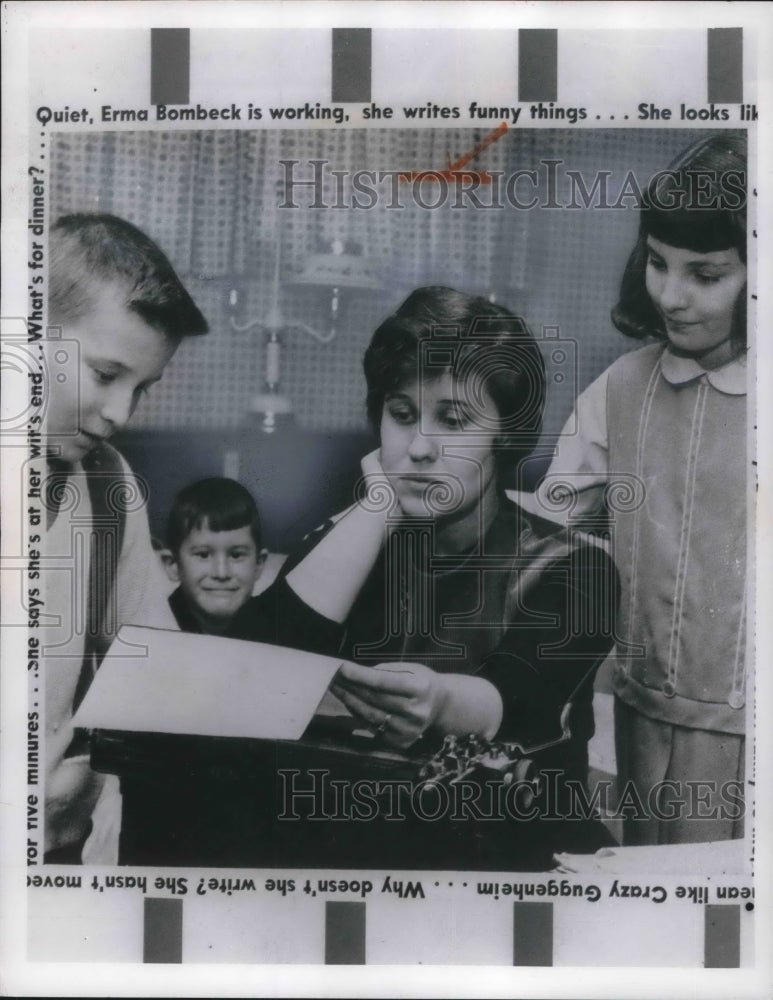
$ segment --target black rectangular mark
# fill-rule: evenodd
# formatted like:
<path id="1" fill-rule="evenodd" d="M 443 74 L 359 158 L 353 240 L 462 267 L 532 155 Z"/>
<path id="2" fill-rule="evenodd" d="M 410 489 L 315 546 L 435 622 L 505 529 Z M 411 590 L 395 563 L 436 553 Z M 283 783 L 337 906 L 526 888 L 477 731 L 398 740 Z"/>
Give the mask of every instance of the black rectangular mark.
<path id="1" fill-rule="evenodd" d="M 182 923 L 183 901 L 179 899 L 155 898 L 144 898 L 143 952 L 143 963 L 157 963 L 178 964 L 182 962 Z"/>
<path id="2" fill-rule="evenodd" d="M 707 905 L 705 909 L 704 968 L 740 968 L 740 905 Z"/>
<path id="3" fill-rule="evenodd" d="M 371 68 L 372 64 L 371 45 L 371 29 L 345 29 L 341 28 L 332 30 L 332 101 L 336 103 L 355 102 L 367 102 L 371 100 Z"/>
<path id="4" fill-rule="evenodd" d="M 519 29 L 518 36 L 518 101 L 557 101 L 557 29 Z"/>
<path id="5" fill-rule="evenodd" d="M 365 942 L 366 914 L 364 902 L 327 902 L 325 917 L 325 965 L 365 965 Z"/>
<path id="6" fill-rule="evenodd" d="M 708 28 L 708 101 L 716 103 L 739 103 L 743 101 L 743 28 Z"/>
<path id="7" fill-rule="evenodd" d="M 513 966 L 549 967 L 553 966 L 553 903 L 544 903 L 521 902 L 514 904 L 513 951 Z"/>
<path id="8" fill-rule="evenodd" d="M 151 104 L 185 104 L 189 103 L 190 77 L 190 29 L 186 28 L 151 29 Z"/>

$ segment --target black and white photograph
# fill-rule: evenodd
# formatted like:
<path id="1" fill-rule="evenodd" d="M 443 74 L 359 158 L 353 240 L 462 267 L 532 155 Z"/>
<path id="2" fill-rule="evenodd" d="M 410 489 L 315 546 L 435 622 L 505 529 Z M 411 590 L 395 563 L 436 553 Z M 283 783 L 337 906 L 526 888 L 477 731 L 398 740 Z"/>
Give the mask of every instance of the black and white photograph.
<path id="1" fill-rule="evenodd" d="M 769 902 L 770 739 L 765 730 L 765 587 L 757 582 L 766 539 L 764 329 L 764 178 L 771 162 L 757 132 L 763 15 L 751 4 L 576 5 L 540 4 L 8 4 L 3 76 L 21 89 L 4 95 L 3 352 L 3 953 L 15 995 L 374 995 L 647 996 L 764 996 L 772 978 L 764 944 Z"/>

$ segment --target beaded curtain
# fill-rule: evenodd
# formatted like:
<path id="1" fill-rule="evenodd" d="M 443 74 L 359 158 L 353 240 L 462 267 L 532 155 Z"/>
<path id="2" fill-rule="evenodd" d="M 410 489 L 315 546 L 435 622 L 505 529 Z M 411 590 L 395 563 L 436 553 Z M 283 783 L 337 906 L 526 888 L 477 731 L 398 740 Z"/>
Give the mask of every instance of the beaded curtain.
<path id="1" fill-rule="evenodd" d="M 238 323 L 266 316 L 271 303 L 273 266 L 278 248 L 281 264 L 280 308 L 286 323 L 304 322 L 324 334 L 329 330 L 329 292 L 292 283 L 309 255 L 334 238 L 355 242 L 375 263 L 382 290 L 343 294 L 335 339 L 325 345 L 296 328 L 284 332 L 280 379 L 299 425 L 323 431 L 364 428 L 362 356 L 373 329 L 416 286 L 439 283 L 494 298 L 523 315 L 534 332 L 569 341 L 559 350 L 545 342 L 549 381 L 546 435 L 555 435 L 571 409 L 575 395 L 620 354 L 638 345 L 616 333 L 609 320 L 622 271 L 636 235 L 637 216 L 630 199 L 624 209 L 572 208 L 567 170 L 580 171 L 589 189 L 596 171 L 613 171 L 610 190 L 616 192 L 629 169 L 642 185 L 699 134 L 692 130 L 511 130 L 469 167 L 510 174 L 524 168 L 538 171 L 538 187 L 519 186 L 521 200 L 547 197 L 545 160 L 558 160 L 554 201 L 565 207 L 535 209 L 454 207 L 453 190 L 436 210 L 415 203 L 408 185 L 400 185 L 400 209 L 393 207 L 390 183 L 380 184 L 378 204 L 364 211 L 351 208 L 352 190 L 347 179 L 342 190 L 331 170 L 440 170 L 485 139 L 486 129 L 326 129 L 310 130 L 131 132 L 57 135 L 53 144 L 51 216 L 77 211 L 107 211 L 130 220 L 160 244 L 209 321 L 211 334 L 183 343 L 164 376 L 132 419 L 135 426 L 166 429 L 239 426 L 264 379 L 264 330 L 236 333 L 230 325 L 229 295 L 233 286 L 239 290 Z M 283 160 L 297 160 L 296 178 L 311 178 L 310 160 L 325 160 L 322 207 L 311 208 L 312 194 L 298 187 L 292 194 L 298 208 L 283 208 Z M 428 185 L 421 187 L 425 202 L 442 198 Z M 483 204 L 491 200 L 490 190 L 477 194 Z"/>

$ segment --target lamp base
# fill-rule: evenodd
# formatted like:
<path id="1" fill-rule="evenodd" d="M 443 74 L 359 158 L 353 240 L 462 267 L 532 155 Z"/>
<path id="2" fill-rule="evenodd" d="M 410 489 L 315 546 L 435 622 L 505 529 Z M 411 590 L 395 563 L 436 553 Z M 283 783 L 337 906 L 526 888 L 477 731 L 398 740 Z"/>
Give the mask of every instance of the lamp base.
<path id="1" fill-rule="evenodd" d="M 245 424 L 252 427 L 257 427 L 264 433 L 270 434 L 295 422 L 290 398 L 281 394 L 269 393 L 261 393 L 252 398 L 245 420 Z"/>

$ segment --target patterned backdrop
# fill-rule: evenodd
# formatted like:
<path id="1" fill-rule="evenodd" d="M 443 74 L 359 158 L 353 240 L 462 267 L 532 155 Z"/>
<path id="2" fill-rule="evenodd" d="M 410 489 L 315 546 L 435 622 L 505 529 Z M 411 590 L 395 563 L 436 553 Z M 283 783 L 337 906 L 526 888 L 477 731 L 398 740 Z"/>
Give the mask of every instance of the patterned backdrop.
<path id="1" fill-rule="evenodd" d="M 566 170 L 580 171 L 588 188 L 596 171 L 611 171 L 610 190 L 617 192 L 625 174 L 632 169 L 641 184 L 700 134 L 677 130 L 512 130 L 482 153 L 473 166 L 509 176 L 518 170 L 538 170 L 540 199 L 547 197 L 545 160 L 559 160 L 554 202 L 563 207 L 527 210 L 455 207 L 451 194 L 437 210 L 424 209 L 401 185 L 400 208 L 393 208 L 390 183 L 378 185 L 382 198 L 368 211 L 343 207 L 332 170 L 440 170 L 484 139 L 488 130 L 443 128 L 347 130 L 332 128 L 313 130 L 131 132 L 57 135 L 53 148 L 52 217 L 71 211 L 107 211 L 126 218 L 151 235 L 164 249 L 211 324 L 211 335 L 185 343 L 132 421 L 135 426 L 154 428 L 233 427 L 244 421 L 252 394 L 261 390 L 264 372 L 263 329 L 238 334 L 230 327 L 229 295 L 233 287 L 239 290 L 238 323 L 267 315 L 271 300 L 271 278 L 277 250 L 281 261 L 281 310 L 285 320 L 304 322 L 324 334 L 329 330 L 329 293 L 323 289 L 291 285 L 309 255 L 332 238 L 356 242 L 375 265 L 383 290 L 344 294 L 335 339 L 324 345 L 299 329 L 284 333 L 281 389 L 291 397 L 295 417 L 302 426 L 323 431 L 364 427 L 362 354 L 374 327 L 414 287 L 435 282 L 490 296 L 523 314 L 537 335 L 547 326 L 575 344 L 577 379 L 546 350 L 551 379 L 545 432 L 555 434 L 571 409 L 574 395 L 620 354 L 636 345 L 613 330 L 608 316 L 637 226 L 635 210 L 564 207 L 571 201 Z M 282 208 L 282 160 L 298 160 L 297 177 L 312 175 L 308 160 L 327 160 L 322 207 L 310 207 L 312 195 L 299 189 L 292 195 L 299 208 Z M 533 193 L 527 182 L 517 189 L 523 201 Z M 351 188 L 344 178 L 344 205 L 351 204 Z M 430 187 L 421 187 L 427 200 L 435 196 Z M 483 189 L 479 198 L 486 204 L 491 193 Z"/>

